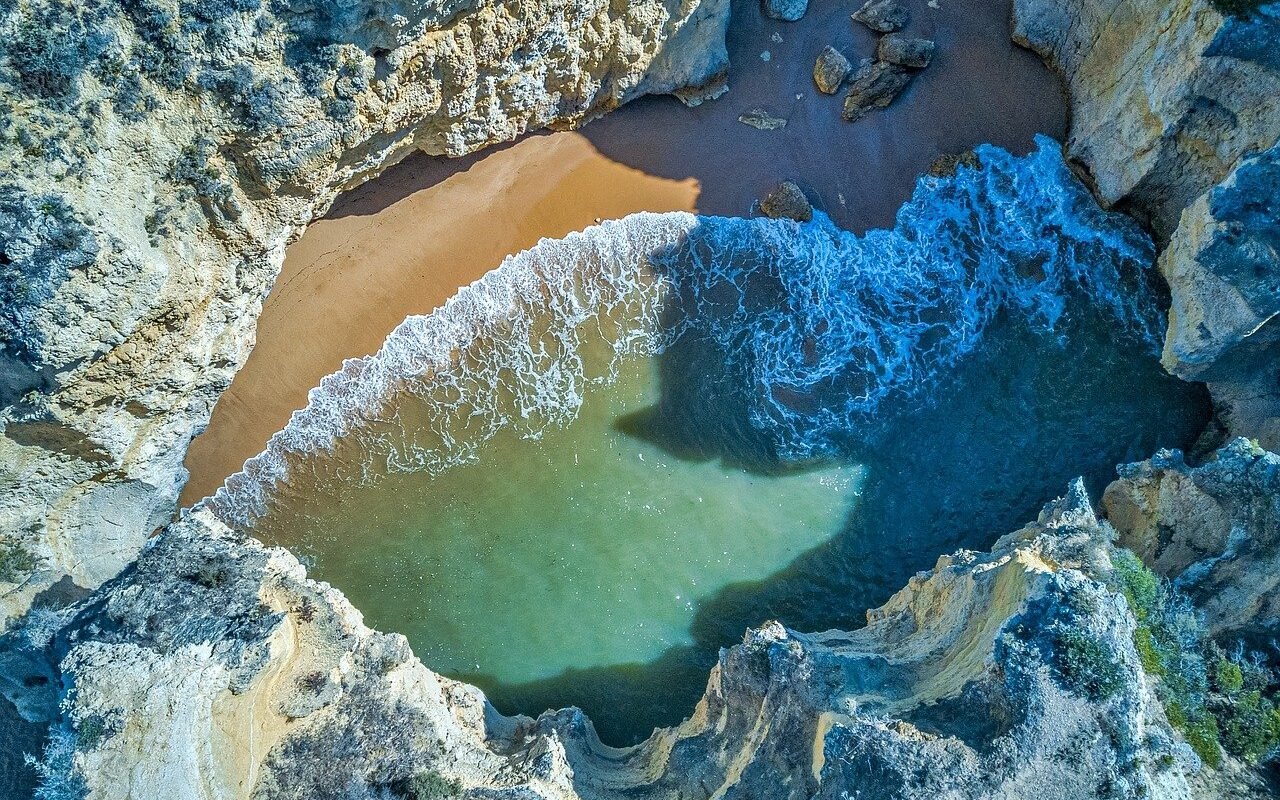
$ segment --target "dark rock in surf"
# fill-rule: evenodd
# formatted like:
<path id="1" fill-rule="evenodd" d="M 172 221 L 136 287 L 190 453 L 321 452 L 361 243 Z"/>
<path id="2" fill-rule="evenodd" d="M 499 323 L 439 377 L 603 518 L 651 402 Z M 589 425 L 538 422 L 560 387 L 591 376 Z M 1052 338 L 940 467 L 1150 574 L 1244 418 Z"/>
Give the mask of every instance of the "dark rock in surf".
<path id="1" fill-rule="evenodd" d="M 889 33 L 898 31 L 905 27 L 910 20 L 910 13 L 906 8 L 893 0 L 869 0 L 861 8 L 852 15 L 852 19 L 879 33 Z"/>
<path id="2" fill-rule="evenodd" d="M 877 47 L 876 56 L 878 60 L 914 69 L 922 69 L 930 63 L 935 51 L 935 44 L 932 40 L 910 37 L 899 34 L 890 34 L 881 38 Z"/>
<path id="3" fill-rule="evenodd" d="M 976 169 L 981 167 L 981 161 L 974 150 L 968 150 L 958 154 L 942 154 L 935 159 L 927 170 L 927 174 L 933 177 L 943 178 L 954 177 L 959 168 L 964 167 Z"/>
<path id="4" fill-rule="evenodd" d="M 760 204 L 760 210 L 765 216 L 776 219 L 781 218 L 791 219 L 800 222 L 807 222 L 813 219 L 813 211 L 812 206 L 798 185 L 791 181 L 785 181 L 765 197 Z"/>
<path id="5" fill-rule="evenodd" d="M 899 94 L 906 89 L 914 77 L 914 73 L 902 66 L 881 61 L 864 60 L 851 80 L 850 89 L 844 100 L 842 116 L 846 121 L 856 121 L 871 111 L 888 107 Z"/>
<path id="6" fill-rule="evenodd" d="M 813 71 L 813 79 L 819 90 L 826 94 L 835 94 L 852 70 L 852 65 L 846 57 L 832 46 L 826 46 L 816 60 Z"/>
<path id="7" fill-rule="evenodd" d="M 808 0 L 762 0 L 763 10 L 766 15 L 771 18 L 786 21 L 796 21 L 802 18 L 807 9 Z"/>

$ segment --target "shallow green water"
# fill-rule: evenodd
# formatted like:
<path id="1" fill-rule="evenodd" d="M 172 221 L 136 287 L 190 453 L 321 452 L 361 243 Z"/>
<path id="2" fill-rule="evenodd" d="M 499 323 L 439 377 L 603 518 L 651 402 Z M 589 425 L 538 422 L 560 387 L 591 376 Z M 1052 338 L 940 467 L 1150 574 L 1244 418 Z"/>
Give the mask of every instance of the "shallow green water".
<path id="1" fill-rule="evenodd" d="M 882 603 L 916 571 L 931 567 L 938 555 L 961 547 L 982 548 L 1026 521 L 1079 474 L 1096 493 L 1114 476 L 1114 464 L 1144 457 L 1162 446 L 1189 446 L 1205 420 L 1208 408 L 1201 390 L 1167 377 L 1140 343 L 1111 334 L 1100 320 L 1088 317 L 1064 325 L 1065 340 L 1005 324 L 973 358 L 939 385 L 934 403 L 887 413 L 885 426 L 850 441 L 841 465 L 782 472 L 747 423 L 735 375 L 724 369 L 715 349 L 693 339 L 659 357 L 624 360 L 617 384 L 589 388 L 578 421 L 531 441 L 505 431 L 481 447 L 476 460 L 432 477 L 424 473 L 393 473 L 371 486 L 353 482 L 318 492 L 306 480 L 293 482 L 254 530 L 263 540 L 289 546 L 311 563 L 313 575 L 338 585 L 376 628 L 404 633 L 429 667 L 480 685 L 503 713 L 530 713 L 572 704 L 586 709 L 606 742 L 631 743 L 691 712 L 719 648 L 737 642 L 745 629 L 774 617 L 801 631 L 860 626 L 865 609 Z"/>
<path id="2" fill-rule="evenodd" d="M 302 515 L 269 518 L 257 533 L 271 540 L 297 545 L 303 555 L 315 559 L 317 574 L 339 585 L 376 627 L 406 633 L 423 661 L 446 673 L 482 675 L 490 682 L 514 685 L 554 677 L 571 668 L 608 667 L 656 659 L 669 648 L 693 644 L 690 629 L 698 605 L 734 582 L 762 580 L 839 532 L 857 496 L 859 469 L 841 465 L 771 477 L 710 461 L 686 461 L 619 430 L 620 421 L 657 401 L 654 359 L 637 357 L 624 361 L 616 384 L 588 391 L 579 418 L 567 428 L 552 428 L 539 440 L 523 440 L 508 430 L 484 445 L 477 459 L 430 479 L 421 474 L 395 474 L 371 487 L 316 499 Z"/>

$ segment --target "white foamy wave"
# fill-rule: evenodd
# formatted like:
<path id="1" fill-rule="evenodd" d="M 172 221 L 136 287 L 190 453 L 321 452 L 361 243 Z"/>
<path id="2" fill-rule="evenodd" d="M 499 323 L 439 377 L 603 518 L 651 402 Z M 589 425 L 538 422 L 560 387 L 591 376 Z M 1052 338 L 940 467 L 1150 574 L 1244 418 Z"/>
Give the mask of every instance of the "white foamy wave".
<path id="1" fill-rule="evenodd" d="M 769 433 L 779 456 L 800 459 L 836 453 L 835 439 L 866 426 L 889 398 L 918 395 L 978 345 L 991 322 L 1002 312 L 1043 330 L 1055 329 L 1072 300 L 1108 315 L 1119 333 L 1135 336 L 1155 351 L 1163 322 L 1146 279 L 1155 255 L 1151 239 L 1125 215 L 1103 211 L 1064 163 L 1058 143 L 1040 136 L 1037 151 L 1021 158 L 989 145 L 978 148 L 981 168 L 963 167 L 951 178 L 921 178 L 911 199 L 900 209 L 894 229 L 871 231 L 861 237 L 839 229 L 822 215 L 803 227 L 751 219 L 705 220 L 675 247 L 654 257 L 655 268 L 673 278 L 688 324 L 719 345 L 725 363 L 737 365 L 751 385 L 751 418 L 755 427 Z"/>
<path id="2" fill-rule="evenodd" d="M 953 178 L 922 178 L 892 228 L 857 236 L 838 229 L 821 213 L 808 225 L 779 220 L 696 217 L 685 213 L 631 215 L 516 254 L 432 314 L 405 319 L 375 356 L 348 361 L 310 393 L 307 406 L 206 503 L 226 522 L 247 526 L 267 511 L 272 495 L 305 460 L 312 475 L 342 483 L 407 470 L 437 472 L 473 457 L 477 448 L 505 427 L 530 437 L 576 418 L 586 385 L 611 379 L 620 357 L 661 353 L 686 334 L 714 343 L 721 368 L 746 384 L 751 426 L 765 433 L 783 459 L 837 454 L 840 440 L 873 420 L 887 399 L 925 395 L 938 378 L 977 346 L 991 322 L 1001 313 L 1052 331 L 1074 302 L 1106 314 L 1118 328 L 1155 346 L 1162 320 L 1145 280 L 1155 253 L 1150 239 L 1126 216 L 1102 211 L 1064 163 L 1057 143 L 1041 138 L 1038 151 L 1020 158 L 993 147 L 979 147 L 980 167 L 962 167 Z M 350 457 L 319 459 L 341 443 L 354 447 Z M 605 357 L 585 353 L 603 346 Z"/>
<path id="3" fill-rule="evenodd" d="M 554 240 L 543 239 L 531 249 L 512 256 L 429 315 L 410 316 L 392 332 L 376 355 L 350 360 L 309 392 L 307 407 L 295 412 L 286 427 L 272 436 L 263 452 L 252 458 L 204 503 L 229 524 L 246 526 L 266 512 L 270 496 L 300 460 L 331 451 L 343 437 L 360 437 L 363 451 L 378 470 L 423 470 L 436 472 L 471 458 L 477 448 L 504 426 L 513 426 L 528 436 L 575 419 L 587 383 L 609 379 L 621 356 L 652 353 L 661 346 L 660 312 L 668 283 L 647 270 L 647 255 L 675 242 L 699 221 L 691 213 L 675 212 L 663 214 L 639 213 Z M 398 418 L 405 395 L 422 399 L 430 410 L 408 428 Z M 586 335 L 611 347 L 613 358 L 589 365 L 582 355 Z M 352 478 L 366 477 L 374 465 L 364 462 Z"/>

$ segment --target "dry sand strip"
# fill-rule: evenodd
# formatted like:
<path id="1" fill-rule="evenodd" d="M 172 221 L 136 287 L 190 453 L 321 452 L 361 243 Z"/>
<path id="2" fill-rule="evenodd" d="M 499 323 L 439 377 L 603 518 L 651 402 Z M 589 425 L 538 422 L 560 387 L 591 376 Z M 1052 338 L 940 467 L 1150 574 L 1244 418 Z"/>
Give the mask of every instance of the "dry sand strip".
<path id="1" fill-rule="evenodd" d="M 191 474 L 180 501 L 186 507 L 212 492 L 287 423 L 291 413 L 305 405 L 308 391 L 346 359 L 375 353 L 388 333 L 408 315 L 428 313 L 511 254 L 532 246 L 541 238 L 559 238 L 603 219 L 618 218 L 637 211 L 695 210 L 699 189 L 697 181 L 655 178 L 605 158 L 578 132 L 533 136 L 472 161 L 468 168 L 437 181 L 440 160 L 412 159 L 354 193 L 352 199 L 312 225 L 288 251 L 284 266 L 258 320 L 256 344 L 249 358 L 215 408 L 208 428 L 192 442 L 185 463 Z"/>

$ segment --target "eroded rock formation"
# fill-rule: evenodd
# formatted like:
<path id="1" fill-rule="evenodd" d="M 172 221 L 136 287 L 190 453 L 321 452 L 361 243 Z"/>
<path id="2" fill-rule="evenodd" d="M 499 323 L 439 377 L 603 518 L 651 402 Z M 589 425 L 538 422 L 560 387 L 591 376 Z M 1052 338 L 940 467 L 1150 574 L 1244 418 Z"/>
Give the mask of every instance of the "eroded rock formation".
<path id="1" fill-rule="evenodd" d="M 1121 478 L 1106 489 L 1103 503 L 1108 518 L 1120 533 L 1119 542 L 1137 553 L 1145 562 L 1194 598 L 1210 630 L 1264 637 L 1280 636 L 1280 457 L 1240 438 L 1221 449 L 1215 459 L 1196 467 L 1189 467 L 1180 452 L 1162 452 L 1149 460 L 1121 468 Z"/>
<path id="2" fill-rule="evenodd" d="M 1208 381 L 1234 434 L 1261 438 L 1270 447 L 1280 446 L 1280 363 L 1276 358 L 1276 298 L 1280 296 L 1280 200 L 1276 195 L 1276 146 L 1280 133 L 1280 3 L 1261 3 L 1232 17 L 1207 0 L 1071 0 L 1067 2 L 1016 0 L 1014 7 L 1015 38 L 1036 50 L 1058 69 L 1068 87 L 1072 108 L 1069 153 L 1089 170 L 1099 197 L 1149 221 L 1160 240 L 1170 242 L 1159 263 L 1171 290 L 1173 306 L 1164 357 L 1166 367 L 1184 379 Z"/>
<path id="3" fill-rule="evenodd" d="M 148 0 L 129 4 L 36 2 L 0 5 L 0 224 L 0 306 L 0 426 L 0 525 L 6 548 L 39 558 L 43 568 L 17 584 L 0 583 L 0 627 L 63 574 L 82 586 L 96 586 L 131 561 L 146 536 L 169 521 L 184 477 L 182 454 L 252 346 L 254 321 L 281 263 L 285 246 L 342 191 L 415 150 L 456 156 L 546 125 L 573 126 L 645 93 L 672 92 L 691 102 L 722 90 L 728 0 L 645 0 L 622 4 L 596 0 L 454 0 L 420 3 L 203 3 L 186 0 Z"/>

